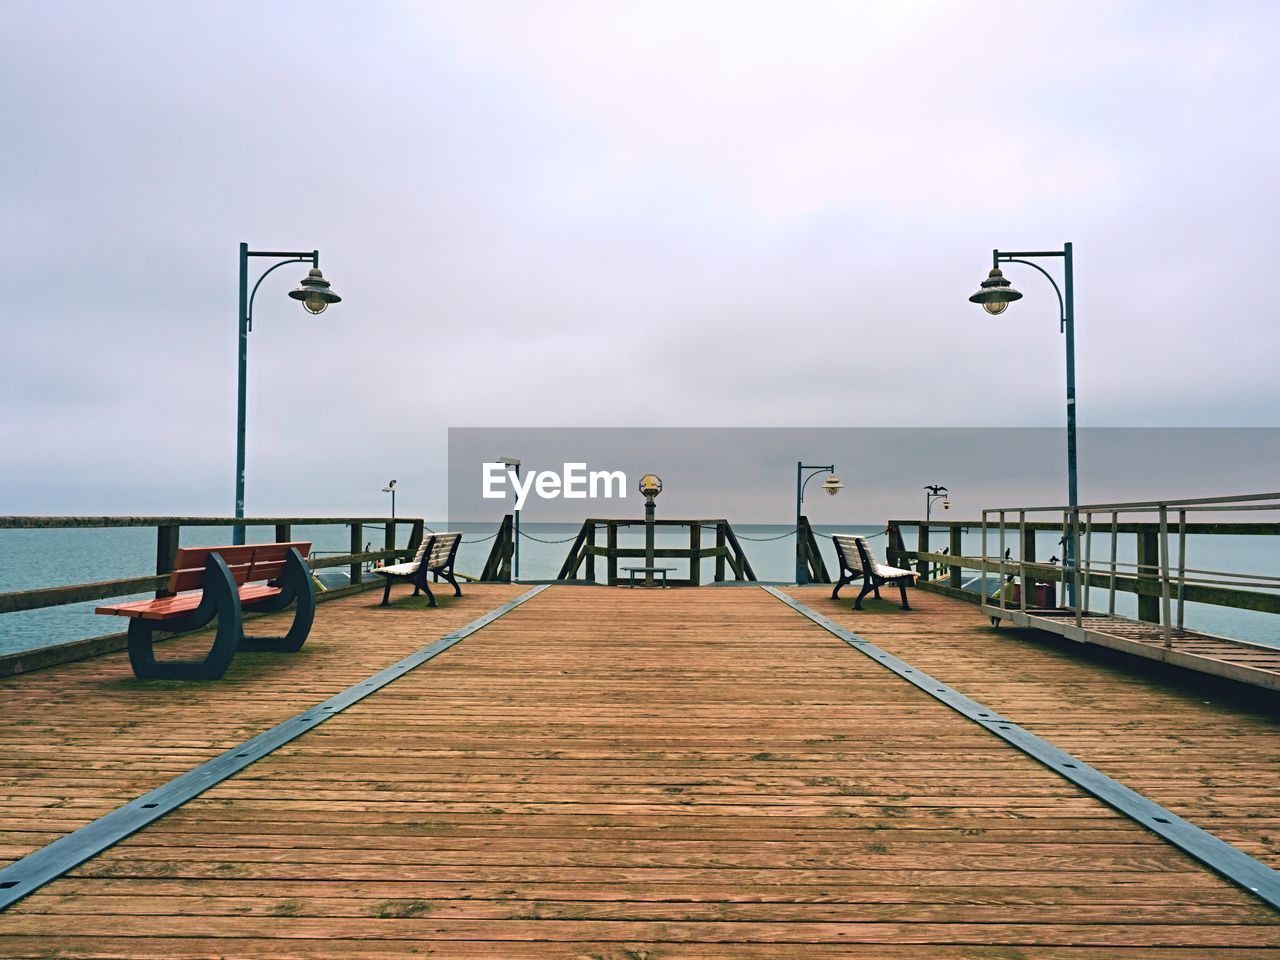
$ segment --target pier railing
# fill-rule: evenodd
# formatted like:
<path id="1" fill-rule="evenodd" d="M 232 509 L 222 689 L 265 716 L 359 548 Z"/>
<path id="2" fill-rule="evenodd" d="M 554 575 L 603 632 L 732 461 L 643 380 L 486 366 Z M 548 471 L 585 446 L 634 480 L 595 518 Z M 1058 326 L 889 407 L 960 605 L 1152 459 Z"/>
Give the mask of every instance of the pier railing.
<path id="1" fill-rule="evenodd" d="M 686 578 L 670 578 L 670 586 L 697 586 L 701 584 L 701 560 L 715 559 L 714 582 L 724 582 L 730 573 L 735 581 L 756 581 L 756 576 L 728 521 L 724 519 L 689 520 L 673 519 L 655 519 L 654 526 L 662 528 L 688 528 L 689 547 L 654 547 L 651 552 L 644 547 L 619 547 L 619 530 L 633 527 L 643 529 L 647 522 L 642 519 L 603 519 L 592 518 L 584 521 L 557 576 L 558 580 L 596 580 L 596 558 L 602 558 L 606 566 L 606 581 L 611 587 L 625 581 L 619 580 L 619 560 L 631 559 L 643 563 L 648 555 L 656 561 L 682 559 L 690 562 L 690 576 Z M 715 545 L 704 545 L 704 532 Z"/>
<path id="2" fill-rule="evenodd" d="M 267 517 L 251 518 L 122 516 L 0 516 L 0 530 L 55 530 L 105 528 L 155 528 L 155 573 L 96 582 L 49 585 L 0 594 L 0 615 L 104 599 L 119 598 L 163 589 L 173 566 L 185 530 L 189 545 L 205 545 L 208 539 L 198 536 L 203 527 L 271 527 L 274 542 L 292 541 L 294 526 L 349 527 L 349 551 L 334 554 L 326 551 L 307 559 L 312 570 L 347 566 L 351 585 L 317 595 L 319 599 L 330 599 L 366 588 L 363 566 L 381 560 L 389 563 L 416 550 L 424 533 L 423 519 L 376 517 Z M 51 662 L 122 649 L 125 635 L 120 633 L 23 653 L 0 656 L 0 675 Z M 383 547 L 366 551 L 366 535 L 376 529 L 382 532 Z M 397 547 L 397 531 L 408 528 L 407 544 Z M 5 662 L 21 660 L 21 668 Z"/>
<path id="3" fill-rule="evenodd" d="M 1117 593 L 1135 594 L 1138 620 L 1161 625 L 1166 639 L 1185 624 L 1185 604 L 1198 603 L 1280 615 L 1280 576 L 1254 571 L 1240 572 L 1190 564 L 1188 537 L 1280 537 L 1280 521 L 1216 518 L 1266 513 L 1280 516 L 1280 493 L 1236 496 L 1084 505 L 1077 507 L 1021 507 L 984 509 L 981 521 L 890 521 L 898 536 L 890 545 L 891 563 L 913 564 L 921 575 L 921 583 L 948 592 L 961 590 L 968 570 L 978 573 L 978 594 L 992 607 L 1024 609 L 1047 605 L 1072 610 L 1079 621 L 1093 613 L 1115 614 Z M 1036 534 L 1042 531 L 1057 533 L 1062 539 L 1055 557 L 1037 558 Z M 965 556 L 964 533 L 980 531 L 980 550 Z M 931 549 L 930 539 L 941 527 L 948 537 L 945 551 Z M 1121 559 L 1120 537 L 1133 537 L 1132 560 Z M 917 549 L 906 550 L 902 529 L 917 529 Z M 1077 544 L 1074 564 L 1066 563 L 1068 541 Z M 1104 591 L 1102 602 L 1094 603 L 1098 590 Z M 1044 588 L 1052 585 L 1052 604 L 1046 603 L 1050 595 Z"/>

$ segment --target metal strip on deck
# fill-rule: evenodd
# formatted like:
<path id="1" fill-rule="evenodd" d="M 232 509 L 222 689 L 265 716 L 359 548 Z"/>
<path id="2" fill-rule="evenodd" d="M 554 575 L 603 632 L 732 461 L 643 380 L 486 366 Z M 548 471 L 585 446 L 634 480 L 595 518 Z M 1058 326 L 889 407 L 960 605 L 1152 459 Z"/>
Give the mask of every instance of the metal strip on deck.
<path id="1" fill-rule="evenodd" d="M 51 881 L 227 779 L 454 646 L 548 588 L 544 584 L 526 592 L 473 621 L 330 698 L 303 711 L 159 787 L 131 801 L 0 870 L 0 912 Z"/>
<path id="2" fill-rule="evenodd" d="M 1090 765 L 895 656 L 771 586 L 762 587 L 767 592 L 880 665 L 984 728 L 1228 879 L 1251 892 L 1276 909 L 1280 909 L 1280 873 L 1228 843 L 1111 778 Z"/>

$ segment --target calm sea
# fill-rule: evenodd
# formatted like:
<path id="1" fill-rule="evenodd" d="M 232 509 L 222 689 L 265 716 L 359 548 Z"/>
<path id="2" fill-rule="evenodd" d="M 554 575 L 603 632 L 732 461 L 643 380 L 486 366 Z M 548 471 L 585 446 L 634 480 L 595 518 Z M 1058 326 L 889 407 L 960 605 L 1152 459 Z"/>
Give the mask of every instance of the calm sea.
<path id="1" fill-rule="evenodd" d="M 154 570 L 155 532 L 152 528 L 102 528 L 67 530 L 0 530 L 0 592 L 145 576 Z M 99 601 L 0 615 L 0 653 L 24 650 L 121 631 L 124 621 L 92 614 Z M 1280 576 L 1280 551 L 1268 537 L 1194 537 L 1188 537 L 1188 566 L 1206 569 Z M 734 530 L 759 579 L 778 582 L 793 581 L 794 541 L 786 524 L 734 525 Z M 572 524 L 524 523 L 520 551 L 520 575 L 525 581 L 555 578 L 580 525 Z M 1185 622 L 1189 628 L 1280 646 L 1280 616 L 1188 603 Z M 457 524 L 465 535 L 457 564 L 458 570 L 478 576 L 492 545 L 493 524 Z M 318 553 L 346 553 L 350 535 L 346 527 L 294 527 L 294 538 L 312 541 Z M 231 528 L 184 529 L 184 545 L 231 542 Z M 658 527 L 658 546 L 688 546 L 688 532 Z M 1037 556 L 1045 559 L 1062 552 L 1055 535 L 1042 533 L 1037 542 Z M 818 534 L 841 532 L 872 536 L 881 532 L 880 526 L 815 527 Z M 620 546 L 643 546 L 643 529 L 638 525 L 621 533 Z M 981 546 L 978 528 L 971 528 L 963 538 L 964 553 L 974 556 Z M 1117 613 L 1136 616 L 1136 598 L 1122 593 L 1117 598 Z M 1119 538 L 1119 561 L 1134 561 L 1134 537 Z M 822 536 L 819 543 L 830 571 L 835 571 L 835 554 L 828 536 Z M 1109 538 L 1097 537 L 1092 548 L 1095 561 L 1109 556 Z M 688 561 L 671 561 L 675 576 L 688 576 Z M 931 540 L 936 551 L 947 543 L 946 532 L 938 529 Z M 712 578 L 715 562 L 706 559 L 701 570 L 704 583 Z M 381 544 L 382 530 L 366 528 L 366 539 Z M 1092 604 L 1105 609 L 1106 593 L 1095 589 Z M 269 539 L 270 527 L 251 530 L 250 538 Z M 872 541 L 883 558 L 884 537 Z M 915 546 L 915 530 L 908 530 L 908 547 Z M 596 575 L 603 578 L 604 563 L 599 562 Z"/>

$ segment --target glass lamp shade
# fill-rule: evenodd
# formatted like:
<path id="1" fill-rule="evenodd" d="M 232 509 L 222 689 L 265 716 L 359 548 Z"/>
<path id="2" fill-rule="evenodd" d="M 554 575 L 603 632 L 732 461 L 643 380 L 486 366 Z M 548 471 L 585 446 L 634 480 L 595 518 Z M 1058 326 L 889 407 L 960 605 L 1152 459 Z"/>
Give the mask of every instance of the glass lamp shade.
<path id="1" fill-rule="evenodd" d="M 325 279 L 318 268 L 312 268 L 299 287 L 288 294 L 291 298 L 301 301 L 305 309 L 312 314 L 318 314 L 324 311 L 329 304 L 341 302 L 342 298 L 330 289 L 330 283 Z"/>
<path id="2" fill-rule="evenodd" d="M 981 304 L 988 313 L 995 315 L 1003 313 L 1009 302 L 1021 299 L 1022 294 L 1011 286 L 1010 282 L 1004 278 L 1002 272 L 997 268 L 992 268 L 989 273 L 988 278 L 981 282 L 979 291 L 969 297 L 969 301 Z"/>

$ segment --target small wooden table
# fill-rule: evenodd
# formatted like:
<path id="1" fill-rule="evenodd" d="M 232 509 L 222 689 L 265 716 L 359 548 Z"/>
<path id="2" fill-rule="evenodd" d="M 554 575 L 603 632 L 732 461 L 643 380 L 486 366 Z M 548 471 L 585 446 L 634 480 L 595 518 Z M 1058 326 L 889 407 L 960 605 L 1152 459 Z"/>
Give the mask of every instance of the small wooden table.
<path id="1" fill-rule="evenodd" d="M 667 580 L 668 572 L 675 569 L 674 567 L 659 567 L 638 566 L 634 567 L 622 567 L 624 571 L 629 572 L 629 587 L 634 588 L 636 585 L 636 573 L 655 574 L 661 574 L 662 580 L 662 589 L 668 586 Z"/>

